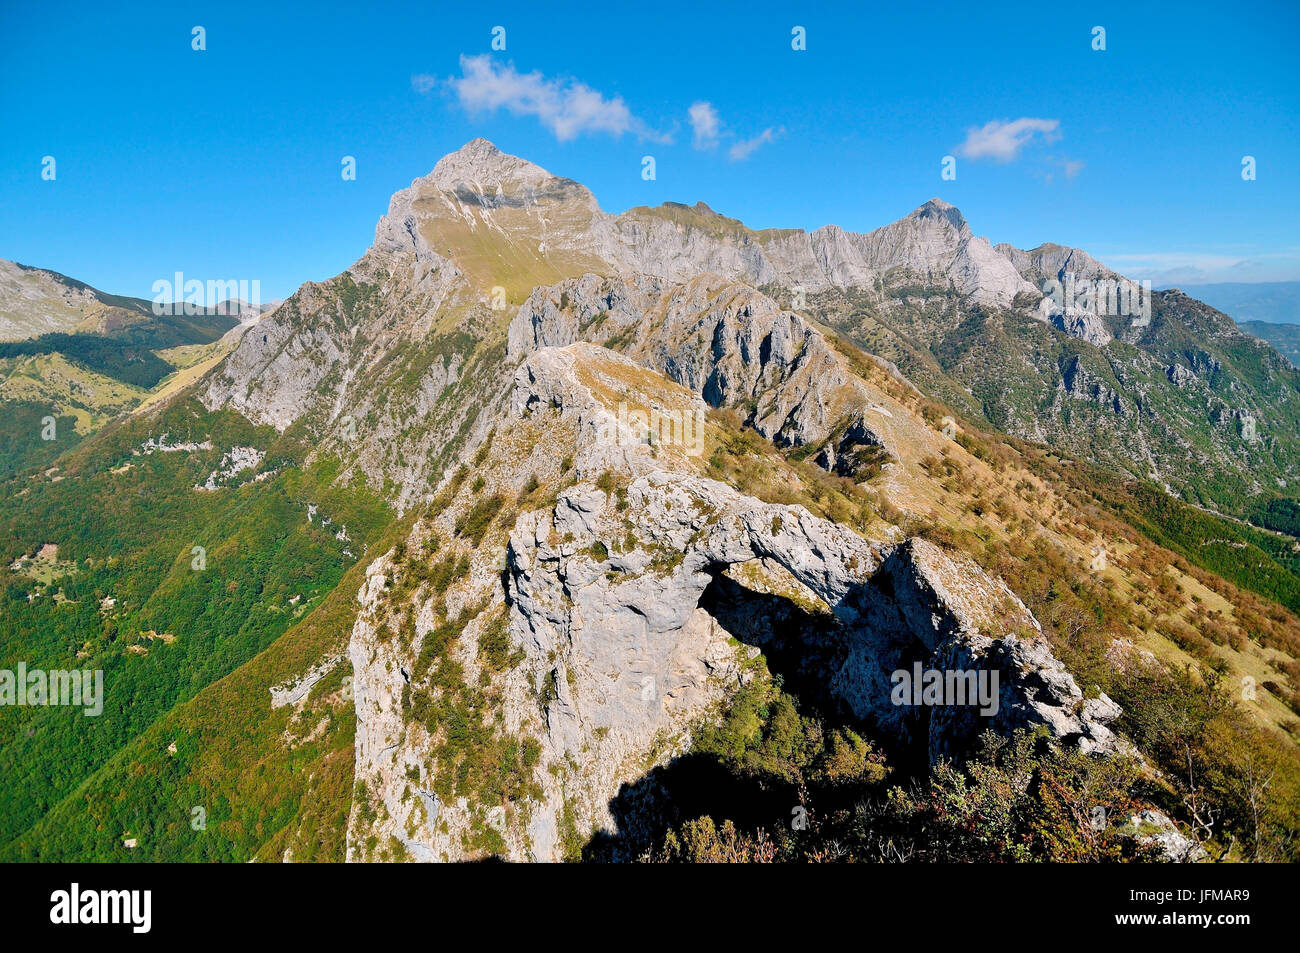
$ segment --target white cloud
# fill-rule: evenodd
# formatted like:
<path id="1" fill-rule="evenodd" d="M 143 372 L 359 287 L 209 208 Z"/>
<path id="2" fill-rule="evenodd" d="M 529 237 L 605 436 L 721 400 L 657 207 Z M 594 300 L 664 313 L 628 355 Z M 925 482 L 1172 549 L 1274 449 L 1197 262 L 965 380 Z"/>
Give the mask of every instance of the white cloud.
<path id="1" fill-rule="evenodd" d="M 1008 162 L 1017 158 L 1022 148 L 1037 135 L 1041 135 L 1044 142 L 1052 142 L 1059 138 L 1059 120 L 1051 119 L 1021 118 L 1012 121 L 993 120 L 981 127 L 968 129 L 966 139 L 959 148 L 958 153 L 969 159 L 991 158 L 999 162 Z M 1071 174 L 1067 167 L 1067 177 Z"/>
<path id="2" fill-rule="evenodd" d="M 718 145 L 720 130 L 720 120 L 716 109 L 709 103 L 705 101 L 697 101 L 688 108 L 688 117 L 693 133 L 693 144 L 696 149 L 712 149 Z"/>
<path id="3" fill-rule="evenodd" d="M 761 146 L 773 142 L 784 133 L 784 127 L 769 127 L 755 137 L 737 142 L 731 146 L 728 154 L 731 161 L 742 161 L 746 159 Z"/>
<path id="4" fill-rule="evenodd" d="M 1063 156 L 1048 156 L 1043 163 L 1043 168 L 1035 172 L 1047 183 L 1053 182 L 1056 173 L 1051 169 L 1060 169 L 1066 180 L 1072 180 L 1085 168 L 1086 164 L 1083 160 L 1073 159 Z"/>
<path id="5" fill-rule="evenodd" d="M 418 93 L 422 94 L 427 94 L 433 90 L 438 84 L 437 78 L 429 74 L 416 74 L 411 77 L 412 88 Z"/>
<path id="6" fill-rule="evenodd" d="M 761 146 L 772 142 L 785 133 L 784 126 L 770 127 L 750 139 L 737 140 L 737 135 L 723 123 L 716 108 L 708 101 L 695 101 L 687 111 L 688 119 L 693 132 L 693 146 L 699 150 L 710 150 L 715 148 L 724 140 L 732 143 L 728 151 L 728 157 L 733 162 L 746 160 Z"/>
<path id="7" fill-rule="evenodd" d="M 512 64 L 501 64 L 487 53 L 475 56 L 460 56 L 462 75 L 448 80 L 446 86 L 457 98 L 461 106 L 470 113 L 491 112 L 503 108 L 516 116 L 534 116 L 561 141 L 569 141 L 584 133 L 605 133 L 617 138 L 628 132 L 640 138 L 665 143 L 672 141 L 671 135 L 658 133 L 633 114 L 620 96 L 609 98 L 581 82 L 568 78 L 548 78 L 539 72 L 519 73 Z M 417 91 L 427 92 L 432 86 L 423 89 L 416 84 Z"/>

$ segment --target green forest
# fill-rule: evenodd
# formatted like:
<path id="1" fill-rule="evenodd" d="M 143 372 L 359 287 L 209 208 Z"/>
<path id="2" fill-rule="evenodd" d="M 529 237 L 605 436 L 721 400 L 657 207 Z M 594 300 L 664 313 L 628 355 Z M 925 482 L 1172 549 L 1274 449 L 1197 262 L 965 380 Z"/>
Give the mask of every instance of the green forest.
<path id="1" fill-rule="evenodd" d="M 321 604 L 389 521 L 387 506 L 362 483 L 338 484 L 332 465 L 302 466 L 305 449 L 232 413 L 207 414 L 195 401 L 182 401 L 157 418 L 117 423 L 61 460 L 66 479 L 55 480 L 29 470 L 6 479 L 0 511 L 0 633 L 0 668 L 13 668 L 21 659 L 32 669 L 103 669 L 106 689 L 103 715 L 87 719 L 78 708 L 0 707 L 0 760 L 20 767 L 26 783 L 7 786 L 0 796 L 0 844 L 9 844 L 160 718 L 252 659 Z M 232 445 L 264 449 L 263 466 L 239 485 L 211 492 L 197 489 Z M 144 441 L 170 433 L 173 441 L 211 442 L 212 450 L 142 453 Z M 30 558 L 49 545 L 58 546 L 57 559 L 48 567 Z M 308 503 L 318 509 L 308 520 Z"/>

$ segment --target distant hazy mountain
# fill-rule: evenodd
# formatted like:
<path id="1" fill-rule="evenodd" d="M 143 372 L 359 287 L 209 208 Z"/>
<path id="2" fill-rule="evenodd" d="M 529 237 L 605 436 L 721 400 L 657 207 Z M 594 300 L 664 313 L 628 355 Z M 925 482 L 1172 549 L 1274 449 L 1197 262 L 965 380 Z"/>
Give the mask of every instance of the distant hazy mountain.
<path id="1" fill-rule="evenodd" d="M 1300 281 L 1286 282 L 1240 283 L 1221 283 L 1197 285 L 1178 285 L 1182 291 L 1211 305 L 1241 323 L 1252 321 L 1275 323 L 1300 324 Z"/>
<path id="2" fill-rule="evenodd" d="M 1276 323 L 1265 321 L 1241 321 L 1238 325 L 1249 334 L 1270 344 L 1295 365 L 1300 367 L 1300 324 Z"/>

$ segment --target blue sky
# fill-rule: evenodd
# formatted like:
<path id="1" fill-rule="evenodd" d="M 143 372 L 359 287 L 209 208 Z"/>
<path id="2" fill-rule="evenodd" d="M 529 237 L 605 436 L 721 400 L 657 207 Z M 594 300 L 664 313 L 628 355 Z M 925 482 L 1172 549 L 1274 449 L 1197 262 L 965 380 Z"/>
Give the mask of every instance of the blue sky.
<path id="1" fill-rule="evenodd" d="M 603 10 L 592 4 L 328 3 L 284 10 L 271 3 L 4 4 L 0 14 L 0 256 L 61 271 L 106 290 L 151 297 L 152 283 L 177 271 L 202 279 L 259 279 L 265 301 L 342 271 L 365 251 L 390 195 L 475 135 L 589 186 L 607 212 L 668 200 L 706 203 L 753 226 L 873 228 L 895 220 L 936 194 L 961 208 L 977 234 L 1029 248 L 1046 240 L 1077 245 L 1133 277 L 1166 280 L 1300 280 L 1300 13 L 1296 4 L 1179 4 L 1164 11 L 1134 3 L 945 5 L 681 4 L 658 1 Z M 957 180 L 940 179 L 944 155 L 956 157 Z M 656 180 L 642 180 L 641 157 L 656 156 Z M 1242 156 L 1255 156 L 1257 179 L 1242 181 Z M 356 156 L 356 181 L 340 177 L 344 155 Z M 806 28 L 806 51 L 790 48 L 795 25 Z M 195 25 L 206 30 L 206 51 L 190 48 Z M 495 26 L 505 26 L 506 50 L 490 49 Z M 56 179 L 41 179 L 44 156 L 55 157 Z M 1106 50 L 1091 49 L 1097 25 L 1106 28 Z"/>

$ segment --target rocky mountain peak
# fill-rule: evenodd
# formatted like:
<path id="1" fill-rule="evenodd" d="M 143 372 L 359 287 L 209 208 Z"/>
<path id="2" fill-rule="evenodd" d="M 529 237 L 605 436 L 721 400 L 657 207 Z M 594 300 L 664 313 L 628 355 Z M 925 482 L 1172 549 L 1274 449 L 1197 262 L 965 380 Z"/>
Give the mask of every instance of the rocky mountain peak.
<path id="1" fill-rule="evenodd" d="M 459 149 L 443 157 L 428 176 L 418 181 L 434 187 L 462 194 L 518 194 L 525 191 L 530 187 L 540 188 L 560 179 L 548 171 L 531 162 L 503 152 L 487 139 L 481 137 L 470 141 Z"/>
<path id="2" fill-rule="evenodd" d="M 464 157 L 472 161 L 491 161 L 496 158 L 503 157 L 511 159 L 516 158 L 503 152 L 493 143 L 485 137 L 476 137 L 458 149 L 444 157 L 444 160 L 457 156 Z"/>
<path id="3" fill-rule="evenodd" d="M 504 284 L 499 273 L 508 261 L 515 272 L 532 272 L 537 280 L 518 288 L 520 302 L 535 286 L 586 273 L 648 275 L 679 282 L 709 271 L 754 284 L 778 283 L 815 292 L 829 288 L 873 287 L 880 275 L 900 269 L 936 287 L 947 286 L 982 303 L 1010 307 L 1017 294 L 1034 290 L 1005 256 L 994 252 L 986 239 L 975 237 L 958 208 L 934 197 L 904 218 L 864 235 L 829 225 L 810 233 L 797 229 L 768 229 L 758 233 L 700 201 L 693 206 L 669 201 L 656 208 L 637 207 L 617 216 L 602 212 L 593 194 L 579 183 L 504 152 L 480 137 L 443 158 L 431 173 L 395 195 L 376 232 L 376 248 L 386 252 L 413 251 L 420 260 L 446 259 L 487 287 Z"/>
<path id="4" fill-rule="evenodd" d="M 585 252 L 592 244 L 590 232 L 602 214 L 592 193 L 574 180 L 559 177 L 531 162 L 501 151 L 487 139 L 477 138 L 442 158 L 431 172 L 392 196 L 387 214 L 378 222 L 374 247 L 382 253 L 413 252 L 420 261 L 447 260 L 488 287 L 503 284 L 503 272 L 514 274 L 533 273 L 533 284 L 550 282 L 565 274 L 607 268 L 602 260 Z M 551 261 L 553 248 L 564 262 Z"/>
<path id="5" fill-rule="evenodd" d="M 1021 250 L 1007 243 L 999 243 L 994 249 L 1011 261 L 1026 279 L 1040 285 L 1044 280 L 1054 278 L 1062 281 L 1067 274 L 1073 274 L 1076 279 L 1117 278 L 1121 276 L 1080 249 L 1049 242 L 1027 250 Z"/>
<path id="6" fill-rule="evenodd" d="M 927 221 L 940 220 L 945 222 L 964 236 L 970 233 L 969 227 L 960 210 L 951 204 L 936 197 L 929 200 L 915 210 L 908 216 L 907 220 Z"/>

